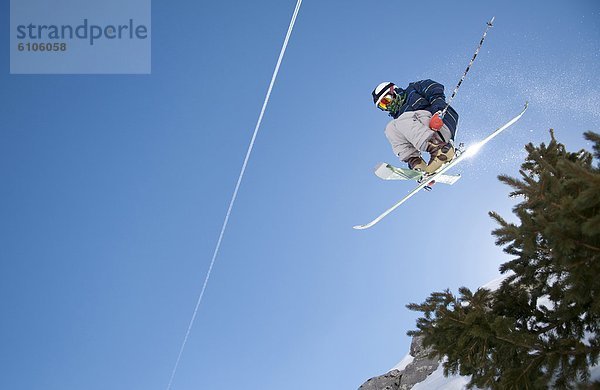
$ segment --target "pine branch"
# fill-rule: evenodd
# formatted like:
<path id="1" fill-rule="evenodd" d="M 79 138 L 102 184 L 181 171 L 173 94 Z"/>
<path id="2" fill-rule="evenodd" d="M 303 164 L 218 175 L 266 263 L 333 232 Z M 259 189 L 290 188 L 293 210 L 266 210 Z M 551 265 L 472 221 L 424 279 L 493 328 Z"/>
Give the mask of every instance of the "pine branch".
<path id="1" fill-rule="evenodd" d="M 588 249 L 595 251 L 600 252 L 600 248 L 596 247 L 580 241 L 578 240 L 572 240 L 579 245 L 583 246 Z"/>
<path id="2" fill-rule="evenodd" d="M 530 351 L 539 351 L 539 349 L 533 346 L 528 345 L 517 342 L 501 336 L 496 336 L 498 335 L 494 336 L 493 337 L 499 340 L 504 341 L 513 345 L 516 346 L 520 347 L 525 348 Z"/>
<path id="3" fill-rule="evenodd" d="M 535 362 L 539 359 L 543 358 L 543 355 L 539 355 L 535 358 L 534 358 L 521 374 L 518 378 L 517 376 L 517 381 L 524 377 L 524 376 L 532 367 Z"/>

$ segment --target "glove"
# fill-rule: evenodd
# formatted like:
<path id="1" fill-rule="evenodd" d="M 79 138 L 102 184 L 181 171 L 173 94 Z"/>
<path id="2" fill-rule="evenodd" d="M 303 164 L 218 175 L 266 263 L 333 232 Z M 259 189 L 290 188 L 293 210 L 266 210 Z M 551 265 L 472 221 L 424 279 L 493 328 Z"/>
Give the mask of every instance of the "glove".
<path id="1" fill-rule="evenodd" d="M 433 115 L 430 120 L 429 125 L 430 129 L 434 130 L 435 131 L 439 131 L 443 125 L 443 122 L 439 115 L 440 113 L 439 111 Z"/>

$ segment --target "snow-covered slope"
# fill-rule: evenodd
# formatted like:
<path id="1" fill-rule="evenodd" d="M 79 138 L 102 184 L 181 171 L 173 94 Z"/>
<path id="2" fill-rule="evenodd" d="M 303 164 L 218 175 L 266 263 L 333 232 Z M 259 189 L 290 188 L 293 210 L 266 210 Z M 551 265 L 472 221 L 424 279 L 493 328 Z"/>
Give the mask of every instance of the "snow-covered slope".
<path id="1" fill-rule="evenodd" d="M 415 385 L 411 390 L 467 390 L 466 386 L 470 378 L 462 376 L 456 375 L 445 377 L 444 378 L 442 365 L 441 365 L 423 381 Z M 591 370 L 591 381 L 600 380 L 600 366 L 596 365 Z M 477 389 L 476 387 L 472 389 Z"/>
<path id="2" fill-rule="evenodd" d="M 427 377 L 425 381 L 419 383 L 412 387 L 412 390 L 461 390 L 466 389 L 466 386 L 469 381 L 469 377 L 455 376 L 444 377 L 443 372 L 443 368 L 441 364 L 434 372 Z"/>

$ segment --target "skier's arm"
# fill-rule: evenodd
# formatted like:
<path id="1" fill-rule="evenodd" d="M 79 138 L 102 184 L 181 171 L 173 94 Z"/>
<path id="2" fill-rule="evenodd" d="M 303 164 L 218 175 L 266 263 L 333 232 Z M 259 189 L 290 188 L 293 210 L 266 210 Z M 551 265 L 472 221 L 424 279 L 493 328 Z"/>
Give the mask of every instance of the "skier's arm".
<path id="1" fill-rule="evenodd" d="M 433 114 L 444 109 L 446 105 L 444 90 L 444 86 L 441 84 L 429 79 L 423 80 L 414 83 L 415 88 L 420 95 L 428 101 L 431 107 L 430 112 Z"/>

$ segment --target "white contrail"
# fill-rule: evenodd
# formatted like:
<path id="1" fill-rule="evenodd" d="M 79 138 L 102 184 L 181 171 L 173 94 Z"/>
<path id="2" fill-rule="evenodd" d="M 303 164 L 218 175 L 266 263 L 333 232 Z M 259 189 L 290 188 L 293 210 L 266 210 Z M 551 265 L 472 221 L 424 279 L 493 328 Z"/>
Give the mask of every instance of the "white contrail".
<path id="1" fill-rule="evenodd" d="M 299 11 L 302 0 L 298 0 L 281 50 L 272 77 L 256 126 L 243 163 L 223 224 L 205 279 L 199 296 L 197 301 L 183 341 L 178 354 L 167 388 L 167 390 L 170 390 L 175 376 L 184 350 L 196 317 L 200 305 L 208 283 L 214 264 L 219 252 L 223 238 L 233 206 L 237 197 L 238 191 L 248 163 L 267 105 L 284 55 Z"/>

